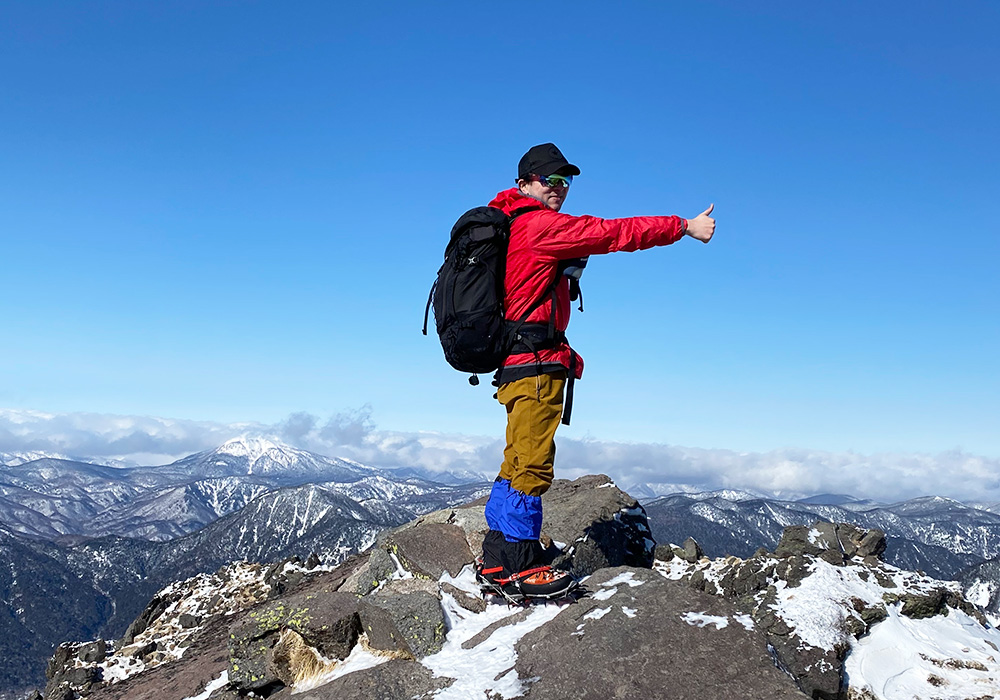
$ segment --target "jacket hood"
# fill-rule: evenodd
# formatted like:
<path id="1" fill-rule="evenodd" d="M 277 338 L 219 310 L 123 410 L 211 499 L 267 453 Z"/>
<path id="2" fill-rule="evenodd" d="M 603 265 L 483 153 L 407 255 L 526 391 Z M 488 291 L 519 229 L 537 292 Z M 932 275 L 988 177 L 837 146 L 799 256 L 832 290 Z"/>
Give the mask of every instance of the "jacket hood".
<path id="1" fill-rule="evenodd" d="M 509 216 L 514 211 L 526 209 L 546 209 L 545 205 L 537 200 L 524 196 L 519 189 L 515 187 L 498 193 L 494 199 L 490 202 L 489 206 L 501 209 Z"/>

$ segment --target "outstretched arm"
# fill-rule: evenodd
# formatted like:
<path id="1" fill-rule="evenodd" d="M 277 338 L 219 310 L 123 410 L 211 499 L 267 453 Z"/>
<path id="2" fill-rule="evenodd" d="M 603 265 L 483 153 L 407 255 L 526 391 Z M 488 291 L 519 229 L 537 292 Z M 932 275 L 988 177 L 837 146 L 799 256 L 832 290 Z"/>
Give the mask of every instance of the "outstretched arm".
<path id="1" fill-rule="evenodd" d="M 693 219 L 686 220 L 687 225 L 685 233 L 695 239 L 705 243 L 709 242 L 713 236 L 715 231 L 715 219 L 710 216 L 714 208 L 714 204 L 711 204 L 706 210 Z"/>

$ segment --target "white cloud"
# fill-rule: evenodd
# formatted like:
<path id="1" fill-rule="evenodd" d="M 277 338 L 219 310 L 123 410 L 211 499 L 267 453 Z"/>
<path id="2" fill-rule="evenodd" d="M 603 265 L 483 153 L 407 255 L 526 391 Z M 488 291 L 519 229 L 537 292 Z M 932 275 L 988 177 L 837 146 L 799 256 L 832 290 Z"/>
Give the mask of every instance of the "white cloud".
<path id="1" fill-rule="evenodd" d="M 558 439 L 556 477 L 571 478 L 590 473 L 606 473 L 625 489 L 647 485 L 654 491 L 741 489 L 792 497 L 831 492 L 888 502 L 926 495 L 946 496 L 959 500 L 1000 501 L 1000 460 L 957 451 L 933 454 L 864 454 L 787 449 L 763 453 L 742 453 L 729 450 L 588 440 Z M 160 464 L 215 447 L 226 440 L 249 432 L 274 435 L 291 445 L 330 456 L 345 457 L 378 467 L 419 467 L 438 472 L 472 471 L 492 480 L 498 469 L 503 445 L 498 438 L 427 433 L 402 433 L 376 429 L 369 406 L 324 418 L 299 412 L 274 425 L 251 423 L 230 424 L 138 416 L 121 416 L 85 413 L 62 414 L 0 409 L 0 452 L 40 451 L 103 460 L 125 459 L 142 464 Z"/>

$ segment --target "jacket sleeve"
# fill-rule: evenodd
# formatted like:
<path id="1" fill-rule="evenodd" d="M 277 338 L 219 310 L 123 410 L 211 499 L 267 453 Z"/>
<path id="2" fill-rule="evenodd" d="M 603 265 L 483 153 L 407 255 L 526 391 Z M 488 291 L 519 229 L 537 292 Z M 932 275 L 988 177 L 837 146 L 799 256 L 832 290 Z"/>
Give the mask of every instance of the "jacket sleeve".
<path id="1" fill-rule="evenodd" d="M 522 216 L 526 229 L 527 243 L 536 253 L 559 260 L 620 251 L 632 251 L 672 244 L 684 236 L 686 225 L 684 218 L 673 216 L 634 217 L 617 219 L 603 219 L 591 216 L 572 216 L 551 211 L 539 210 L 538 212 Z"/>

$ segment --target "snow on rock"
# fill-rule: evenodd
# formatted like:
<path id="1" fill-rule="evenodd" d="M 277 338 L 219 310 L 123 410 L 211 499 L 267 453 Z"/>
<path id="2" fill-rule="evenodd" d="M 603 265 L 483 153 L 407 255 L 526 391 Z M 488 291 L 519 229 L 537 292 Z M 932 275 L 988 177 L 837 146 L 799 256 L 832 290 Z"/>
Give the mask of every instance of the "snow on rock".
<path id="1" fill-rule="evenodd" d="M 835 697 L 843 676 L 854 700 L 910 700 L 914 698 L 988 698 L 1000 693 L 1000 634 L 962 594 L 961 583 L 933 579 L 920 573 L 898 569 L 859 549 L 856 556 L 847 556 L 843 550 L 832 557 L 820 544 L 831 539 L 826 534 L 842 527 L 826 523 L 807 529 L 798 526 L 795 534 L 802 549 L 785 548 L 783 553 L 762 552 L 747 560 L 732 557 L 692 562 L 677 556 L 654 562 L 654 569 L 667 579 L 684 581 L 701 590 L 733 599 L 750 613 L 735 620 L 748 629 L 757 628 L 764 632 L 778 657 L 806 693 Z M 693 611 L 683 618 L 691 624 L 710 624 Z M 982 590 L 982 597 L 989 599 L 989 590 Z M 869 544 L 875 535 L 864 533 Z M 657 550 L 679 555 L 678 550 Z"/>
<path id="2" fill-rule="evenodd" d="M 208 700 L 214 691 L 225 687 L 228 683 L 228 671 L 223 671 L 219 678 L 216 679 L 206 685 L 204 692 L 196 696 L 189 696 L 183 700 Z"/>
<path id="3" fill-rule="evenodd" d="M 999 584 L 995 581 L 985 581 L 977 579 L 965 589 L 965 594 L 967 599 L 974 604 L 981 607 L 987 606 L 997 591 Z"/>
<path id="4" fill-rule="evenodd" d="M 948 615 L 921 619 L 913 619 L 902 616 L 897 605 L 889 608 L 887 619 L 875 626 L 868 635 L 854 641 L 844 664 L 845 677 L 858 698 L 866 694 L 879 700 L 910 700 L 914 698 L 933 698 L 941 700 L 964 700 L 972 698 L 991 698 L 1000 695 L 1000 631 L 993 627 L 985 628 L 974 618 L 959 610 L 951 610 Z"/>
<path id="5" fill-rule="evenodd" d="M 681 619 L 690 625 L 701 627 L 709 625 L 715 625 L 716 629 L 721 630 L 728 626 L 729 620 L 727 617 L 710 615 L 703 613 L 688 612 L 681 615 Z"/>
<path id="6" fill-rule="evenodd" d="M 182 658 L 186 650 L 187 641 L 200 630 L 209 619 L 236 613 L 265 599 L 271 587 L 264 581 L 269 567 L 243 562 L 238 562 L 222 568 L 214 574 L 201 574 L 184 581 L 172 583 L 156 594 L 147 609 L 126 634 L 125 642 L 100 661 L 86 661 L 75 655 L 66 662 L 69 668 L 97 668 L 104 682 L 114 684 L 161 665 Z"/>
<path id="7" fill-rule="evenodd" d="M 443 594 L 442 601 L 448 627 L 447 641 L 438 653 L 424 658 L 421 663 L 439 677 L 454 678 L 455 682 L 435 696 L 437 700 L 465 700 L 469 698 L 490 697 L 493 692 L 503 698 L 512 698 L 522 695 L 524 691 L 522 682 L 513 668 L 516 661 L 515 645 L 524 635 L 549 621 L 561 612 L 564 606 L 553 604 L 533 607 L 514 624 L 500 625 L 485 639 L 477 639 L 488 627 L 522 614 L 522 610 L 502 605 L 489 605 L 483 612 L 474 613 L 459 605 L 451 594 Z M 470 567 L 466 567 L 458 578 L 451 578 L 446 571 L 441 580 L 467 591 L 477 591 Z"/>

